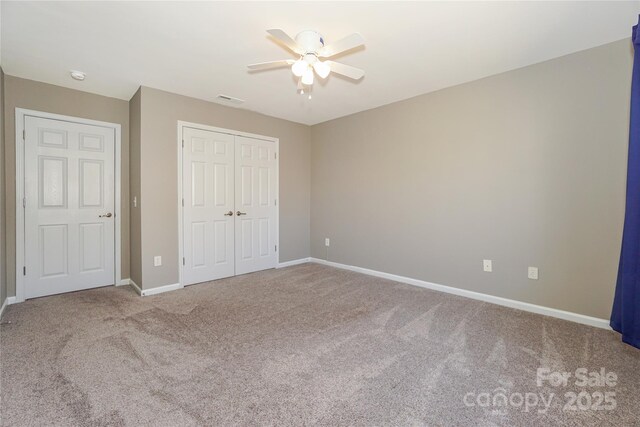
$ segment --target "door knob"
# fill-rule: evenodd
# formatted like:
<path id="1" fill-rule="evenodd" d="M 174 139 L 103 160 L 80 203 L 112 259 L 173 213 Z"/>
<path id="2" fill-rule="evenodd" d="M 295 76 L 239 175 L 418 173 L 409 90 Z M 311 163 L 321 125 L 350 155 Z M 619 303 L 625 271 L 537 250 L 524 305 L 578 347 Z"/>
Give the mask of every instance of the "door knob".
<path id="1" fill-rule="evenodd" d="M 224 214 L 226 216 L 232 216 L 234 215 L 232 211 L 230 211 Z"/>
<path id="2" fill-rule="evenodd" d="M 101 218 L 103 217 L 110 218 L 112 217 L 112 213 L 106 213 L 108 214 L 100 215 L 98 216 Z"/>
<path id="3" fill-rule="evenodd" d="M 236 212 L 237 216 L 247 215 L 247 213 L 242 212 L 238 211 Z"/>

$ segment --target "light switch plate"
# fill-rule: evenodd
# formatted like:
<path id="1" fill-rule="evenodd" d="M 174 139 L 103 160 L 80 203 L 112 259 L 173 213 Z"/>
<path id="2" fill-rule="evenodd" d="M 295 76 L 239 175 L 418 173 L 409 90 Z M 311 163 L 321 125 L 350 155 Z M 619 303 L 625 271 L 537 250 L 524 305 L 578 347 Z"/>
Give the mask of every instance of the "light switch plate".
<path id="1" fill-rule="evenodd" d="M 486 272 L 492 272 L 492 260 L 483 260 L 483 270 Z"/>
<path id="2" fill-rule="evenodd" d="M 160 256 L 154 256 L 154 266 L 161 266 L 162 264 L 162 257 Z"/>
<path id="3" fill-rule="evenodd" d="M 329 238 L 325 238 L 325 246 L 328 247 L 330 246 L 330 240 Z"/>

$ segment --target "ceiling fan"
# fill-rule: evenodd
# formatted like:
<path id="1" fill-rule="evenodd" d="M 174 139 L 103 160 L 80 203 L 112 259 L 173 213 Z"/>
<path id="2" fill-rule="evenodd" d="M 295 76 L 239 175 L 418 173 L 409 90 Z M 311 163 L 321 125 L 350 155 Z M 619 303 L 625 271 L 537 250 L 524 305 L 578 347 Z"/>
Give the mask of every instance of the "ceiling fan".
<path id="1" fill-rule="evenodd" d="M 319 33 L 309 30 L 303 31 L 297 34 L 294 40 L 281 29 L 271 29 L 266 31 L 291 51 L 300 56 L 297 60 L 289 59 L 265 62 L 248 65 L 249 70 L 263 70 L 281 67 L 290 66 L 294 76 L 299 77 L 298 88 L 302 93 L 305 86 L 313 86 L 314 78 L 314 73 L 324 80 L 331 72 L 342 75 L 355 80 L 361 79 L 364 75 L 364 71 L 355 67 L 329 60 L 322 60 L 352 49 L 364 45 L 364 38 L 358 33 L 352 34 L 332 44 L 325 46 L 324 39 Z"/>

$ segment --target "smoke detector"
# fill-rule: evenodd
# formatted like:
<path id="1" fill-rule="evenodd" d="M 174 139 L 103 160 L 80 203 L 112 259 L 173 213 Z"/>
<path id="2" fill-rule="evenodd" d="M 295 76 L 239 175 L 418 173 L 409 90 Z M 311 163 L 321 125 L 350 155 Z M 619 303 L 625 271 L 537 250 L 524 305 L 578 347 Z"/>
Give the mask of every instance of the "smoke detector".
<path id="1" fill-rule="evenodd" d="M 86 76 L 87 75 L 83 72 L 74 70 L 71 70 L 70 73 L 71 76 L 74 80 L 81 81 L 85 80 Z"/>

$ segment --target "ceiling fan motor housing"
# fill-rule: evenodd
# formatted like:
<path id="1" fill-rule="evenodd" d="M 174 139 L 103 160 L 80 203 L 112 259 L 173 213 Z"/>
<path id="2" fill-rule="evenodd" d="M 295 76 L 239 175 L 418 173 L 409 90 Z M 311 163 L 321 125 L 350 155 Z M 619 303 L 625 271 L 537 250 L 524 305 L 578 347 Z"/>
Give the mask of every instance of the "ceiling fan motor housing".
<path id="1" fill-rule="evenodd" d="M 317 54 L 324 45 L 323 37 L 318 33 L 314 31 L 310 30 L 306 30 L 301 32 L 297 34 L 295 40 L 298 45 L 302 48 L 305 54 Z"/>

